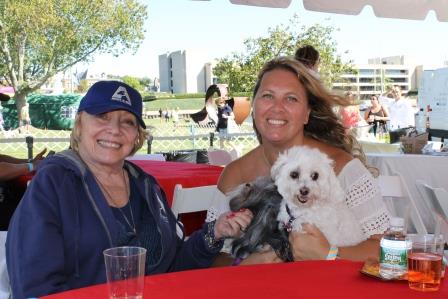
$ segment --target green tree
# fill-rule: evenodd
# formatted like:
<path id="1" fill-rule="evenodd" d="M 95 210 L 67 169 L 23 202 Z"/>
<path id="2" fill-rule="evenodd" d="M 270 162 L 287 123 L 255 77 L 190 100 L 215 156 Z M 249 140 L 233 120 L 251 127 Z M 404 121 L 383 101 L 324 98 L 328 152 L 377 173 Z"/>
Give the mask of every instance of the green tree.
<path id="1" fill-rule="evenodd" d="M 144 90 L 143 89 L 142 84 L 141 86 L 139 78 L 134 77 L 126 75 L 122 77 L 122 81 L 132 87 L 140 91 Z"/>
<path id="2" fill-rule="evenodd" d="M 32 92 L 37 90 L 56 74 L 65 70 L 79 62 L 91 60 L 94 54 L 105 53 L 110 53 L 117 56 L 126 51 L 136 51 L 144 37 L 144 21 L 147 15 L 146 6 L 135 0 L 72 0 L 68 1 L 54 0 L 6 0 L 0 16 L 0 72 L 0 77 L 5 77 L 7 83 L 15 88 L 15 97 L 18 115 L 20 121 L 20 112 L 26 101 L 26 96 Z"/>
<path id="3" fill-rule="evenodd" d="M 265 62 L 275 57 L 285 55 L 294 55 L 296 49 L 303 45 L 312 45 L 319 51 L 321 63 L 319 72 L 323 81 L 328 86 L 338 78 L 340 74 L 351 69 L 351 62 L 343 63 L 341 57 L 337 53 L 337 44 L 333 39 L 333 34 L 335 30 L 333 27 L 316 24 L 309 27 L 300 25 L 298 16 L 295 16 L 290 20 L 288 25 L 281 24 L 273 28 L 269 28 L 267 37 L 249 38 L 244 41 L 245 51 L 241 53 L 234 53 L 229 57 L 219 59 L 217 64 L 213 70 L 214 74 L 218 77 L 218 82 L 229 84 L 229 89 L 233 92 L 251 92 L 256 81 L 257 74 Z"/>
<path id="4" fill-rule="evenodd" d="M 149 89 L 151 86 L 153 84 L 151 79 L 147 77 L 142 77 L 144 78 L 140 78 L 139 81 L 142 87 L 145 88 Z"/>

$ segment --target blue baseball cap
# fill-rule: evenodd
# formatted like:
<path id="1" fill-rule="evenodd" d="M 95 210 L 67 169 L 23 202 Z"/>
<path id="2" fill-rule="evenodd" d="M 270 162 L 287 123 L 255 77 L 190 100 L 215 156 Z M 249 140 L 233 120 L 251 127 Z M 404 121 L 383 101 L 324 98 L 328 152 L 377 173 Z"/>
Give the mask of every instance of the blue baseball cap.
<path id="1" fill-rule="evenodd" d="M 96 115 L 116 110 L 125 110 L 135 115 L 140 125 L 144 128 L 147 128 L 142 118 L 142 98 L 139 92 L 125 83 L 118 81 L 98 81 L 92 85 L 85 95 L 81 100 L 78 108 L 78 112 L 85 111 L 90 114 Z"/>

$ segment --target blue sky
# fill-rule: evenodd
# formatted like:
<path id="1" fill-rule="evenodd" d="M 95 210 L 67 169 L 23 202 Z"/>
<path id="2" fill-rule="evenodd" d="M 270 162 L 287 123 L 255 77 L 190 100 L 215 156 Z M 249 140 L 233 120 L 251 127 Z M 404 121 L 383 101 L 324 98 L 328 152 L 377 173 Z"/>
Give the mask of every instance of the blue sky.
<path id="1" fill-rule="evenodd" d="M 91 65 L 94 72 L 121 75 L 146 76 L 151 78 L 158 77 L 158 55 L 179 50 L 188 49 L 199 51 L 209 60 L 226 56 L 243 50 L 243 40 L 250 37 L 254 38 L 267 35 L 268 28 L 281 24 L 287 24 L 289 19 L 295 14 L 299 15 L 302 25 L 309 26 L 320 23 L 340 29 L 333 36 L 338 45 L 338 51 L 346 61 L 353 60 L 357 63 L 367 63 L 367 58 L 400 55 L 405 55 L 408 63 L 441 66 L 448 58 L 448 23 L 438 22 L 432 11 L 424 21 L 419 21 L 377 18 L 368 6 L 360 15 L 352 16 L 322 13 L 305 10 L 301 0 L 293 0 L 289 8 L 279 9 L 234 5 L 227 0 L 196 1 L 184 0 L 147 0 L 148 10 L 148 18 L 146 22 L 146 38 L 135 55 L 126 54 L 116 58 L 106 55 L 97 58 Z"/>

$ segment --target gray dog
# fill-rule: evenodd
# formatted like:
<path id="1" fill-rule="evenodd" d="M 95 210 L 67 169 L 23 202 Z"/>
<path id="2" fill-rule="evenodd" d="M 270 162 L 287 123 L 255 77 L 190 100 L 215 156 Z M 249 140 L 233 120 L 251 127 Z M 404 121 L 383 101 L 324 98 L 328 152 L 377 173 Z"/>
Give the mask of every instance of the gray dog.
<path id="1" fill-rule="evenodd" d="M 249 209 L 253 213 L 254 217 L 251 223 L 243 233 L 241 237 L 233 241 L 232 246 L 232 254 L 238 258 L 243 258 L 252 253 L 266 249 L 265 246 L 268 245 L 275 251 L 278 257 L 284 261 L 292 261 L 293 259 L 288 238 L 288 231 L 279 228 L 279 223 L 277 219 L 281 203 L 283 198 L 277 190 L 277 187 L 270 177 L 259 177 L 252 183 L 241 186 L 229 194 L 230 200 L 230 209 L 235 212 L 243 208 Z"/>

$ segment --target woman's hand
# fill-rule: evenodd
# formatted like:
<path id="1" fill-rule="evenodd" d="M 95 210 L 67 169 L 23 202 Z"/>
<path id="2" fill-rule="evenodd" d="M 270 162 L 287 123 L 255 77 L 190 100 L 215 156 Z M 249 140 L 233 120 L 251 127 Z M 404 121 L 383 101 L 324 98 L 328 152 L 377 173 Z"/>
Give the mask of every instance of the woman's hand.
<path id="1" fill-rule="evenodd" d="M 253 253 L 246 257 L 240 264 L 241 265 L 264 264 L 275 263 L 281 263 L 283 262 L 277 255 L 274 250 L 272 250 L 269 246 L 269 250 Z"/>
<path id="2" fill-rule="evenodd" d="M 44 154 L 46 153 L 47 149 L 48 148 L 45 148 L 35 156 L 32 160 L 33 163 L 44 159 Z"/>
<path id="3" fill-rule="evenodd" d="M 253 215 L 249 209 L 243 209 L 237 212 L 228 212 L 221 215 L 219 217 L 216 221 L 214 234 L 216 239 L 228 238 L 232 238 L 239 237 L 243 231 L 245 231 L 247 227 L 250 223 L 252 221 Z"/>
<path id="4" fill-rule="evenodd" d="M 294 260 L 325 260 L 329 251 L 330 245 L 328 241 L 321 231 L 313 224 L 304 223 L 302 224 L 303 232 L 291 232 L 289 238 L 290 243 L 292 247 L 292 251 Z"/>
<path id="5" fill-rule="evenodd" d="M 47 151 L 47 148 L 45 148 L 40 152 L 32 159 L 31 163 L 33 164 L 33 168 L 35 169 L 40 162 L 44 159 L 44 155 Z"/>

